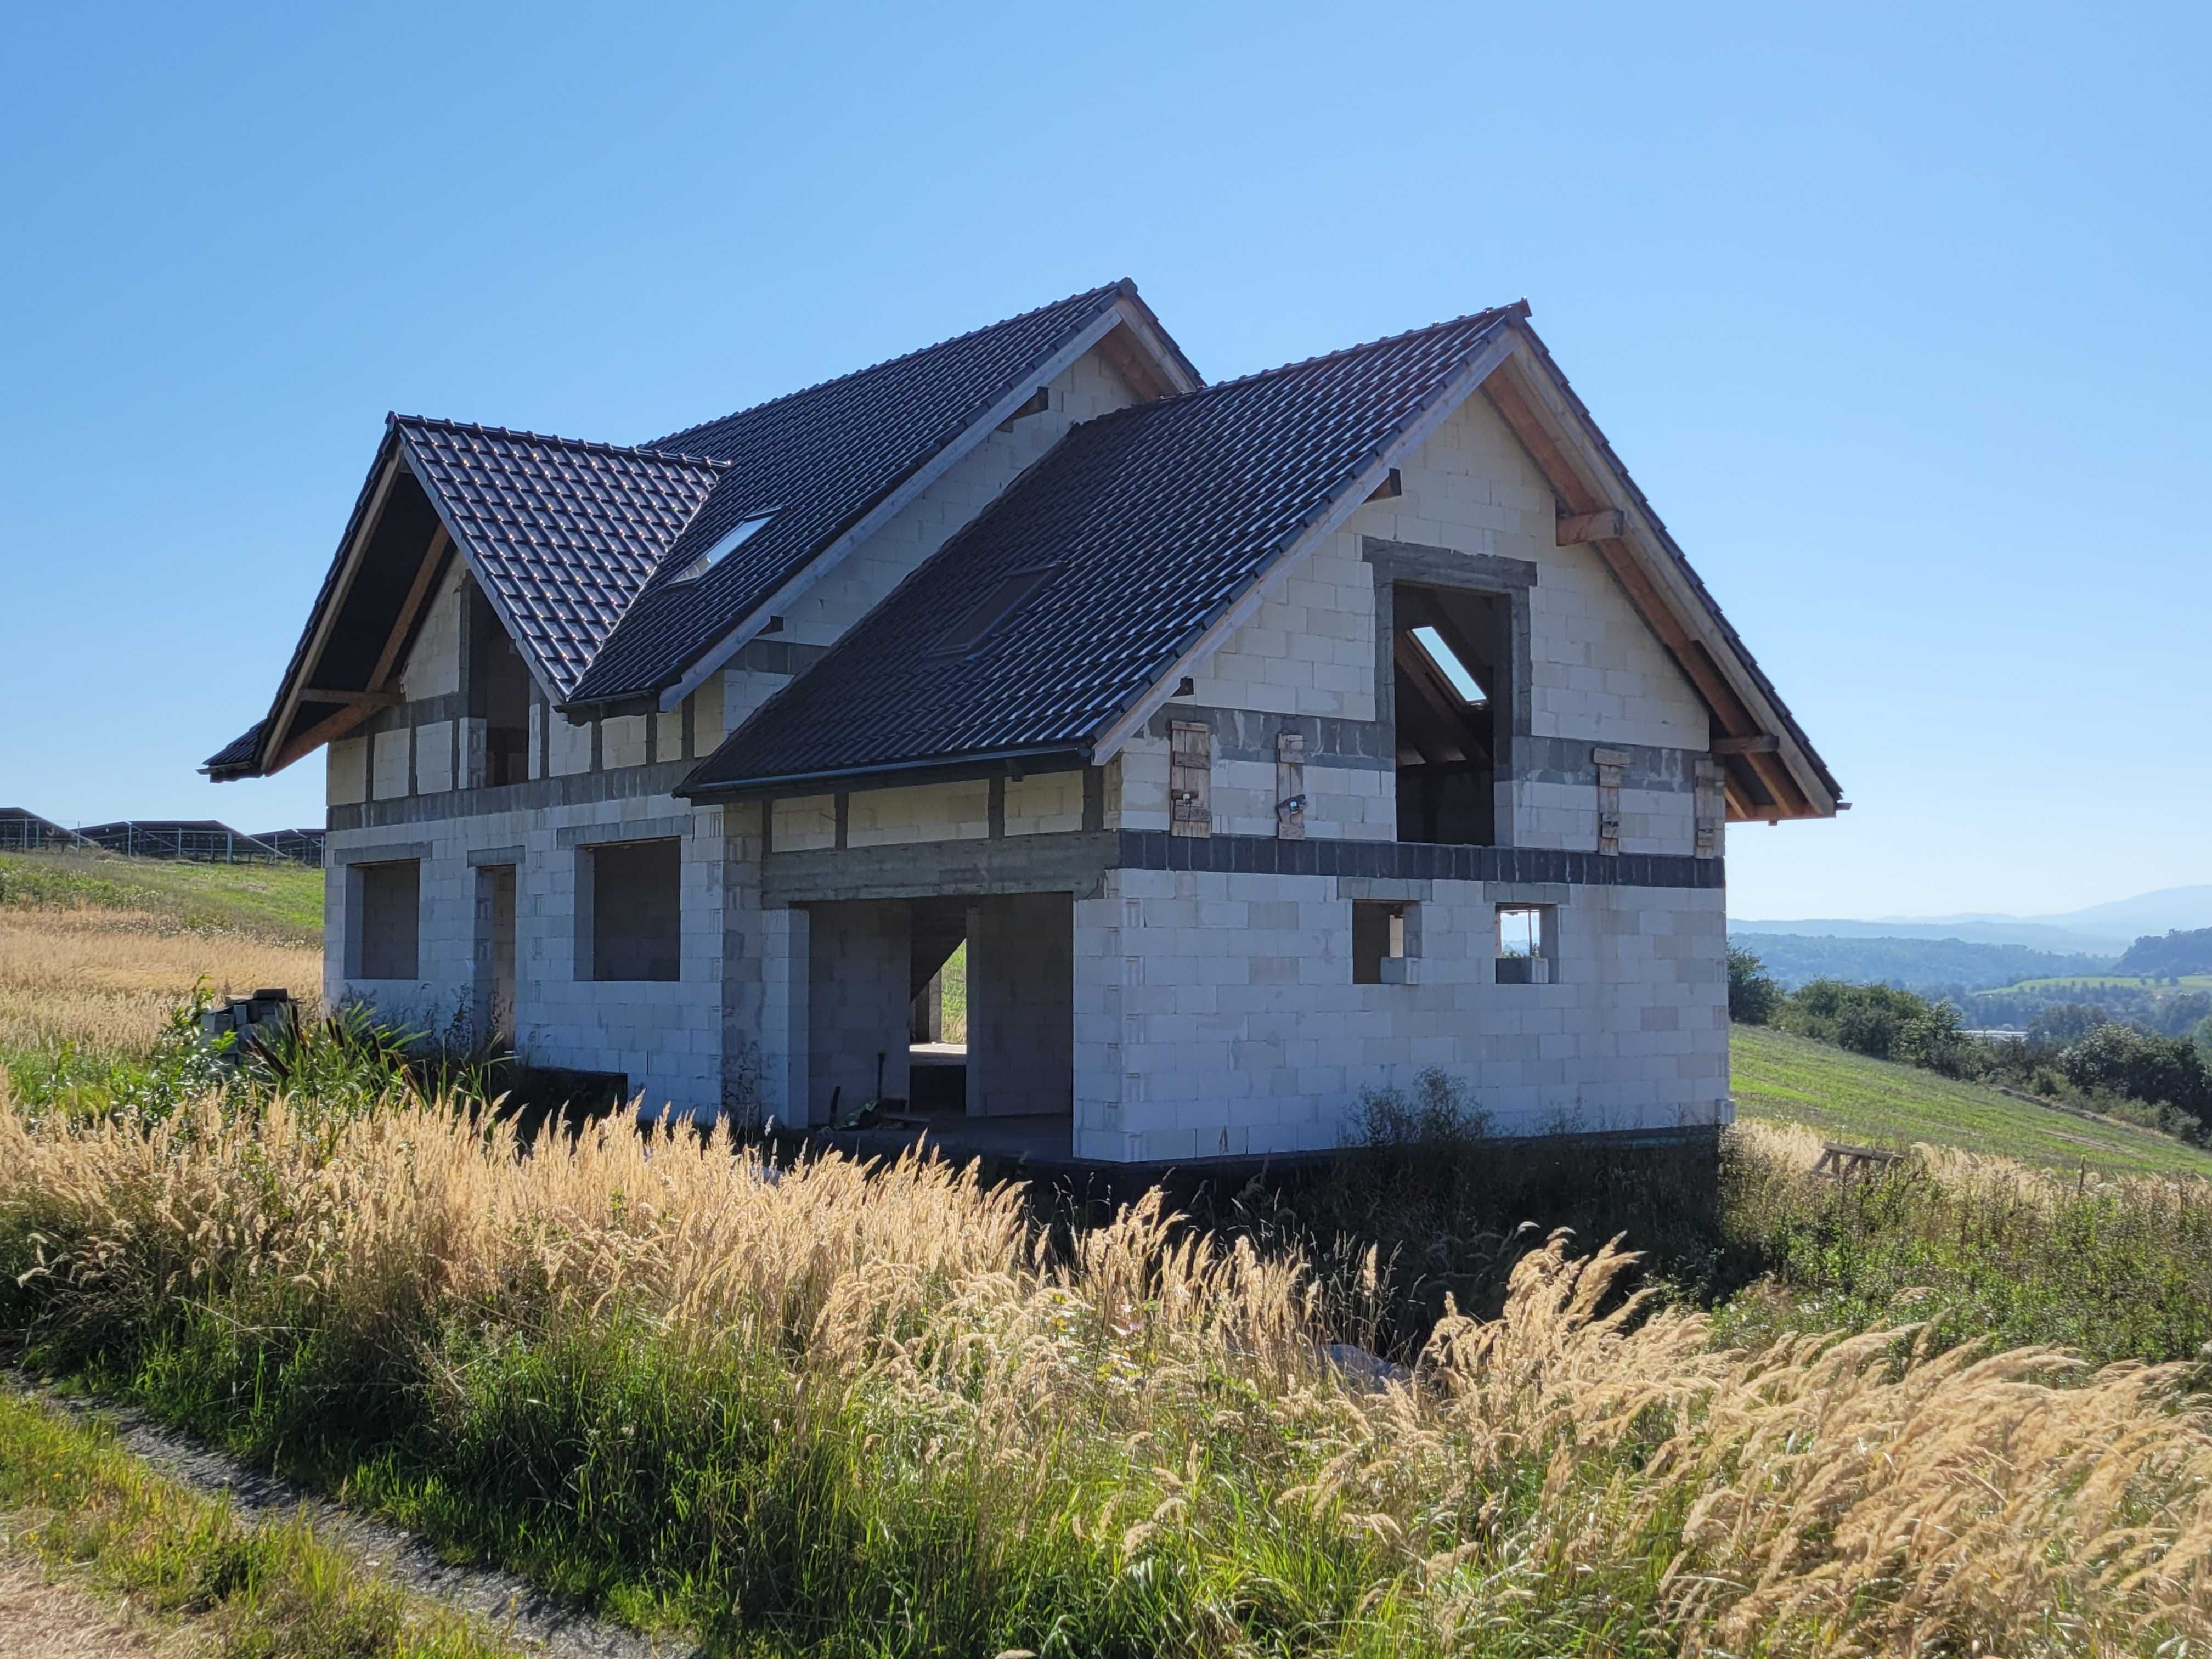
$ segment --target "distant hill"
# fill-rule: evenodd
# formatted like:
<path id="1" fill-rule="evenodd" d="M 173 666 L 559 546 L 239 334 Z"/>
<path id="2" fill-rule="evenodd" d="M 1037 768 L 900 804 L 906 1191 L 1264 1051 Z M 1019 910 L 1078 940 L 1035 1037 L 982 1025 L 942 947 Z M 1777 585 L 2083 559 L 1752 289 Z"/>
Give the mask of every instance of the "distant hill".
<path id="1" fill-rule="evenodd" d="M 1764 923 L 1730 928 L 1730 942 L 1758 954 L 1777 981 L 1791 991 L 1813 978 L 1829 977 L 1856 982 L 1889 983 L 1920 992 L 1958 988 L 1976 990 L 2010 986 L 2025 980 L 2112 972 L 2111 956 L 2046 951 L 2016 945 L 1909 937 L 1829 937 L 1750 931 Z"/>
<path id="2" fill-rule="evenodd" d="M 2148 936 L 2139 938 L 2113 967 L 2114 973 L 2160 975 L 2182 975 L 2212 973 L 2212 927 L 2191 931 L 2171 931 L 2162 937 Z"/>
<path id="3" fill-rule="evenodd" d="M 2018 945 L 2055 953 L 2117 956 L 2140 937 L 2174 930 L 2212 929 L 2212 884 L 2166 889 L 2069 912 L 2027 916 L 1986 914 L 1873 919 L 1734 920 L 1731 928 L 1748 933 L 1865 939 L 1954 939 L 1969 943 Z"/>

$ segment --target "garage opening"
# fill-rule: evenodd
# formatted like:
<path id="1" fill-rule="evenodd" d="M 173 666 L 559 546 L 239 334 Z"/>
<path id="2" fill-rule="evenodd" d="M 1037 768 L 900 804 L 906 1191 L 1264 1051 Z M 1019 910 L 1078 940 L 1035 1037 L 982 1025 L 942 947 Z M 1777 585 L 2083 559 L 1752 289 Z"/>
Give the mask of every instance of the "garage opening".
<path id="1" fill-rule="evenodd" d="M 1510 609 L 1504 598 L 1401 583 L 1393 586 L 1395 634 L 1392 644 L 1398 835 L 1401 842 L 1492 845 L 1498 843 L 1500 759 L 1511 726 Z"/>
<path id="2" fill-rule="evenodd" d="M 1073 1118 L 1073 911 L 1071 894 L 1047 892 L 809 903 L 809 1121 L 867 1135 L 927 1135 L 951 1152 L 1066 1158 L 1072 1148 Z"/>

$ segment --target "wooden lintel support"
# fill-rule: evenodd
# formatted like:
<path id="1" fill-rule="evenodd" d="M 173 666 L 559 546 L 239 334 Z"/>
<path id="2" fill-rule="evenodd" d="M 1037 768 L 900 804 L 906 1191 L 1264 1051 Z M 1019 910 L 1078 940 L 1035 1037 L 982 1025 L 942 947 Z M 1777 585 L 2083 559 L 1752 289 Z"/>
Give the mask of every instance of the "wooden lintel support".
<path id="1" fill-rule="evenodd" d="M 1710 743 L 1711 752 L 1717 755 L 1746 755 L 1778 753 L 1780 747 L 1780 740 L 1778 735 L 1771 733 L 1760 733 L 1747 736 L 1729 736 L 1715 738 Z"/>
<path id="2" fill-rule="evenodd" d="M 1608 508 L 1593 512 L 1561 515 L 1556 522 L 1556 544 L 1564 547 L 1590 542 L 1620 538 L 1626 533 L 1626 513 L 1619 508 Z"/>
<path id="3" fill-rule="evenodd" d="M 299 700 L 301 703 L 318 702 L 362 707 L 373 709 L 400 706 L 404 701 L 404 693 L 396 690 L 373 690 L 310 688 L 301 691 Z"/>

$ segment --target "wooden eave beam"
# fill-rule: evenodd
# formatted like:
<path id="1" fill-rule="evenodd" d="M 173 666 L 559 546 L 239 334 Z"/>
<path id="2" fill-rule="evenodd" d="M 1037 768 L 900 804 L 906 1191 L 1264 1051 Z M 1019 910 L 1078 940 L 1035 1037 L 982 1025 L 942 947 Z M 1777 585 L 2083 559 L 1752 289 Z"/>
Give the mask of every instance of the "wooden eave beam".
<path id="1" fill-rule="evenodd" d="M 1759 733 L 1754 735 L 1736 737 L 1726 736 L 1711 739 L 1711 752 L 1716 755 L 1743 755 L 1778 753 L 1781 740 L 1775 733 Z"/>
<path id="2" fill-rule="evenodd" d="M 325 743 L 333 740 L 368 720 L 375 711 L 372 706 L 356 705 L 346 707 L 294 737 L 273 757 L 264 771 L 270 774 L 282 769 Z"/>
<path id="3" fill-rule="evenodd" d="M 1613 514 L 1620 520 L 1620 533 L 1594 538 L 1589 542 L 1641 616 L 1660 638 L 1729 738 L 1765 736 L 1756 719 L 1644 570 L 1627 539 L 1626 513 L 1608 504 L 1600 486 L 1555 438 L 1516 375 L 1519 366 L 1510 361 L 1485 381 L 1482 390 L 1536 463 L 1562 503 L 1561 525 Z M 1811 799 L 1790 774 L 1776 745 L 1774 752 L 1748 751 L 1745 757 L 1777 804 L 1768 815 L 1797 817 L 1815 815 Z"/>
<path id="4" fill-rule="evenodd" d="M 1619 508 L 1605 508 L 1592 512 L 1560 515 L 1556 521 L 1555 544 L 1562 547 L 1624 537 L 1626 531 L 1625 513 Z"/>

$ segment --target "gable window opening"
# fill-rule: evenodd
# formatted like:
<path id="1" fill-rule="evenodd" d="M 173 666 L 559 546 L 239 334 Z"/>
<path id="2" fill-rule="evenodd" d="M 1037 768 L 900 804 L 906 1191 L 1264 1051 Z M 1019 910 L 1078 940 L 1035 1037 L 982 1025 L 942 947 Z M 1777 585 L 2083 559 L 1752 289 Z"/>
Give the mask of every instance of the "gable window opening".
<path id="1" fill-rule="evenodd" d="M 484 750 L 481 784 L 490 787 L 521 782 L 526 779 L 529 744 L 529 715 L 533 683 L 531 672 L 514 640 L 482 591 L 471 584 L 468 697 L 470 717 L 483 722 Z"/>
<path id="2" fill-rule="evenodd" d="M 672 582 L 686 582 L 696 580 L 715 567 L 731 553 L 752 538 L 775 516 L 775 511 L 748 516 L 723 533 L 710 547 L 672 579 Z"/>
<path id="3" fill-rule="evenodd" d="M 1411 901 L 1356 900 L 1352 902 L 1352 981 L 1356 984 L 1410 984 L 1419 977 L 1414 964 L 1419 954 L 1419 904 Z"/>
<path id="4" fill-rule="evenodd" d="M 1500 905 L 1496 911 L 1496 982 L 1502 984 L 1546 984 L 1556 982 L 1556 907 L 1547 905 Z"/>
<path id="5" fill-rule="evenodd" d="M 1390 645 L 1395 728 L 1398 840 L 1408 842 L 1485 845 L 1498 844 L 1499 758 L 1504 733 L 1510 731 L 1510 605 L 1503 597 L 1400 583 L 1392 588 L 1394 634 Z"/>

